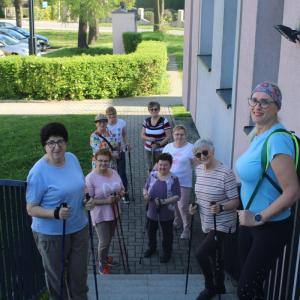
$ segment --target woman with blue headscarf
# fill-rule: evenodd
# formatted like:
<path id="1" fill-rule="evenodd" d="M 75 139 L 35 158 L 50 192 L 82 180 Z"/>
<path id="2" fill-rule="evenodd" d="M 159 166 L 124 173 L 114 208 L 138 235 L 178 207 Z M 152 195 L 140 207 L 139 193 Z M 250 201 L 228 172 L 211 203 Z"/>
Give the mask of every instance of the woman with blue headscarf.
<path id="1" fill-rule="evenodd" d="M 299 183 L 295 169 L 295 153 L 293 139 L 287 134 L 274 134 L 274 130 L 286 129 L 278 120 L 277 115 L 281 108 L 282 102 L 282 93 L 275 83 L 265 82 L 258 85 L 252 92 L 252 96 L 248 100 L 253 121 L 256 125 L 251 137 L 252 142 L 249 148 L 236 162 L 236 170 L 241 180 L 241 199 L 245 210 L 238 211 L 239 219 L 241 225 L 239 235 L 239 254 L 243 269 L 239 282 L 237 291 L 239 299 L 264 299 L 262 284 L 282 252 L 284 247 L 288 242 L 292 234 L 292 221 L 290 208 L 300 197 Z M 262 170 L 261 162 L 263 157 L 270 161 L 260 186 L 256 189 Z M 263 151 L 267 154 L 262 157 L 263 145 L 268 139 L 268 151 Z"/>

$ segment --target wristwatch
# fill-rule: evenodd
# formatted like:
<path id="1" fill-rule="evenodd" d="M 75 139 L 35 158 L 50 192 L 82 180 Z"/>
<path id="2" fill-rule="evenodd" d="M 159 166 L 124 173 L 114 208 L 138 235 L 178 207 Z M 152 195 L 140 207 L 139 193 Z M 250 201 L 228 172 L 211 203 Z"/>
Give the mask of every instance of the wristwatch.
<path id="1" fill-rule="evenodd" d="M 255 221 L 259 223 L 259 222 L 263 222 L 263 219 L 260 213 L 257 213 L 255 216 Z"/>
<path id="2" fill-rule="evenodd" d="M 163 205 L 166 205 L 166 202 L 164 198 L 163 201 Z"/>
<path id="3" fill-rule="evenodd" d="M 221 204 L 219 204 L 220 208 L 220 213 L 224 211 L 225 209 L 223 205 Z"/>
<path id="4" fill-rule="evenodd" d="M 160 148 L 161 147 L 160 143 L 157 143 L 157 147 Z"/>

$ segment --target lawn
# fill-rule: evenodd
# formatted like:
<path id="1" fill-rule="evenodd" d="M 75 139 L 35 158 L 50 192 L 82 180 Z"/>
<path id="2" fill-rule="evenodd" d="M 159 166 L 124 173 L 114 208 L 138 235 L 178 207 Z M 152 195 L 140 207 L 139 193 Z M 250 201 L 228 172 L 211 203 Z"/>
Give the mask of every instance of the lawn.
<path id="1" fill-rule="evenodd" d="M 79 160 L 85 176 L 91 171 L 92 150 L 89 144 L 89 138 L 91 134 L 95 129 L 94 120 L 95 114 L 73 115 L 45 116 L 30 116 L 0 115 L 1 128 L 0 143 L 1 141 L 0 158 L 0 179 L 21 180 L 26 181 L 27 176 L 29 171 L 33 166 L 44 154 L 44 150 L 41 145 L 39 139 L 39 132 L 42 127 L 50 122 L 60 122 L 65 125 L 69 133 L 69 141 L 67 145 L 67 151 L 74 153 Z"/>
<path id="2" fill-rule="evenodd" d="M 171 107 L 172 109 L 172 113 L 175 119 L 176 118 L 187 118 L 191 117 L 190 113 L 187 111 L 186 110 L 184 106 L 182 105 L 176 105 Z"/>

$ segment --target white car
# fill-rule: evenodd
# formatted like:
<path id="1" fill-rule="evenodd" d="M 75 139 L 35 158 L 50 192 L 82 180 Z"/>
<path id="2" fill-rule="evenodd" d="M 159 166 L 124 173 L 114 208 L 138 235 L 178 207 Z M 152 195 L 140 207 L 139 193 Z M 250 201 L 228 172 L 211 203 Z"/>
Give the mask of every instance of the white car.
<path id="1" fill-rule="evenodd" d="M 3 51 L 1 49 L 0 51 L 0 58 L 4 57 L 5 55 Z"/>
<path id="2" fill-rule="evenodd" d="M 5 54 L 7 56 L 12 54 L 13 55 L 17 55 L 28 56 L 29 54 L 29 48 L 28 44 L 24 44 L 10 38 L 10 37 L 3 35 L 0 34 L 0 50 L 2 50 Z M 41 52 L 39 51 L 37 54 L 37 56 L 41 56 Z"/>

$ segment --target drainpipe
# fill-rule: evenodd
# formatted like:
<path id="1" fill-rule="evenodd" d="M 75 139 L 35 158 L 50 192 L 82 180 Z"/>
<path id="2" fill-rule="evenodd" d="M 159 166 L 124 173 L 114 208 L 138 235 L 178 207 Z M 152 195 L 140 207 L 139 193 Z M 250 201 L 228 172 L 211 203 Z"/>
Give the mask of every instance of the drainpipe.
<path id="1" fill-rule="evenodd" d="M 243 4 L 243 0 L 240 0 L 239 22 L 238 33 L 238 39 L 237 58 L 236 70 L 235 87 L 235 96 L 234 113 L 233 132 L 232 146 L 231 155 L 231 169 L 233 169 L 234 149 L 235 142 L 236 122 L 236 118 L 237 98 L 238 83 L 239 67 L 239 62 L 240 50 L 241 34 L 242 16 Z"/>

